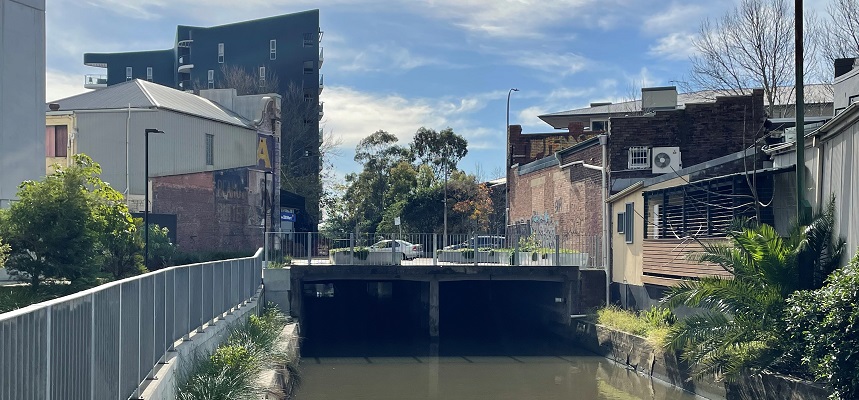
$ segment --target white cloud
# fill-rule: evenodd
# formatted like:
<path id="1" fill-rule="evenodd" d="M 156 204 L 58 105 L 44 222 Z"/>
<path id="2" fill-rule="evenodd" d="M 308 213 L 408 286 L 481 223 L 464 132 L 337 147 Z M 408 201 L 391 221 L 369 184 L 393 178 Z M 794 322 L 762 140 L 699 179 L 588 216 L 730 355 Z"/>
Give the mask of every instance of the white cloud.
<path id="1" fill-rule="evenodd" d="M 708 11 L 702 4 L 672 3 L 667 10 L 664 10 L 645 18 L 642 28 L 645 33 L 656 34 L 660 34 L 671 33 L 696 27 L 700 22 L 703 17 L 707 15 Z"/>
<path id="2" fill-rule="evenodd" d="M 650 47 L 649 54 L 653 56 L 662 57 L 671 60 L 685 60 L 694 55 L 696 50 L 691 43 L 695 36 L 693 34 L 681 32 L 676 32 L 667 36 L 660 38 L 656 44 Z"/>
<path id="3" fill-rule="evenodd" d="M 555 54 L 545 53 L 534 51 L 528 52 L 521 52 L 514 56 L 507 57 L 510 63 L 557 75 L 563 77 L 579 72 L 588 68 L 594 64 L 593 61 L 581 55 L 573 53 Z"/>
<path id="4" fill-rule="evenodd" d="M 372 44 L 362 49 L 357 49 L 351 46 L 342 46 L 342 42 L 335 41 L 332 45 L 327 46 L 330 50 L 326 53 L 332 55 L 327 58 L 336 62 L 332 63 L 338 70 L 352 72 L 376 72 L 398 70 L 406 71 L 426 66 L 443 66 L 456 67 L 456 65 L 443 60 L 413 54 L 409 49 L 391 43 L 383 44 Z"/>
<path id="5" fill-rule="evenodd" d="M 83 87 L 84 80 L 82 75 L 67 73 L 51 69 L 46 70 L 46 102 L 52 101 L 76 95 L 82 93 L 89 91 Z"/>

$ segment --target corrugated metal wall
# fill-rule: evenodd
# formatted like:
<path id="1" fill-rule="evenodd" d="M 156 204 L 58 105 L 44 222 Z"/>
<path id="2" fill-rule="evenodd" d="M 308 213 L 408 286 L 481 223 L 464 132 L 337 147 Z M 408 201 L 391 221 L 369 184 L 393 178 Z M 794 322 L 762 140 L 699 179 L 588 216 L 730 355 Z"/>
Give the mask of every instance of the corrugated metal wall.
<path id="1" fill-rule="evenodd" d="M 823 178 L 822 187 L 824 196 L 823 200 L 827 201 L 830 193 L 835 194 L 837 230 L 838 234 L 847 241 L 847 255 L 843 261 L 845 264 L 859 249 L 859 198 L 859 160 L 855 159 L 859 151 L 859 128 L 855 123 L 843 132 L 824 142 Z"/>
<path id="2" fill-rule="evenodd" d="M 132 110 L 129 126 L 129 166 L 131 194 L 144 194 L 144 177 L 145 129 L 154 128 L 166 132 L 160 135 L 150 135 L 149 152 L 149 176 L 175 175 L 256 165 L 257 134 L 253 130 L 165 110 Z M 126 131 L 127 111 L 118 110 L 114 112 L 78 112 L 78 131 L 76 137 L 78 151 L 88 155 L 101 165 L 103 172 L 102 178 L 122 193 L 126 187 Z M 214 134 L 214 166 L 206 166 L 205 134 Z"/>

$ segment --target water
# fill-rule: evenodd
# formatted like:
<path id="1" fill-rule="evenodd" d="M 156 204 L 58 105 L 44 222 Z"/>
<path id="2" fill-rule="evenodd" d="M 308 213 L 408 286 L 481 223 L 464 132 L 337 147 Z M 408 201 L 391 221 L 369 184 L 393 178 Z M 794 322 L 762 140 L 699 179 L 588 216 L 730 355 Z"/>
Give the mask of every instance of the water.
<path id="1" fill-rule="evenodd" d="M 696 399 L 694 395 L 626 369 L 603 358 L 546 337 L 504 336 L 489 338 L 451 338 L 435 345 L 423 340 L 386 338 L 382 340 L 333 341 L 329 339 L 307 340 L 302 347 L 302 384 L 296 398 L 300 400 L 365 399 L 382 400 L 440 399 L 445 400 L 566 399 L 656 399 L 675 400 Z"/>

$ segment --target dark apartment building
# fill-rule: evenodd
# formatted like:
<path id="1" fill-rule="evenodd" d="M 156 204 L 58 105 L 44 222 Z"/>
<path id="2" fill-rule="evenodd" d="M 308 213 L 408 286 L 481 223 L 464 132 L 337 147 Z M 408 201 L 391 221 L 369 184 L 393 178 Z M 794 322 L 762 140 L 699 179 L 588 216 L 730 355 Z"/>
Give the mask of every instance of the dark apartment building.
<path id="1" fill-rule="evenodd" d="M 319 10 L 307 11 L 212 27 L 178 26 L 172 49 L 115 53 L 84 53 L 84 63 L 89 66 L 105 68 L 107 75 L 86 75 L 85 88 L 97 89 L 135 79 L 146 80 L 185 91 L 219 88 L 236 88 L 240 95 L 277 92 L 282 95 L 281 146 L 279 156 L 284 174 L 281 187 L 307 198 L 306 217 L 311 221 L 311 229 L 315 229 L 319 219 L 320 167 L 319 150 L 322 138 L 318 123 L 323 114 L 319 97 L 323 88 L 321 69 L 323 61 L 321 42 L 323 34 L 319 26 Z"/>

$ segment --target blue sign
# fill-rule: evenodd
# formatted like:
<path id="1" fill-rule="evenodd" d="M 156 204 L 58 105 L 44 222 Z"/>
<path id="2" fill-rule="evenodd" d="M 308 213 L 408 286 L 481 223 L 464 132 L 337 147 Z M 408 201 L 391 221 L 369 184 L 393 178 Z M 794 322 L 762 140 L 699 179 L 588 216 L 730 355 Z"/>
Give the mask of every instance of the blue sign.
<path id="1" fill-rule="evenodd" d="M 283 221 L 294 222 L 296 221 L 296 217 L 295 213 L 287 211 L 281 211 L 280 220 Z"/>

